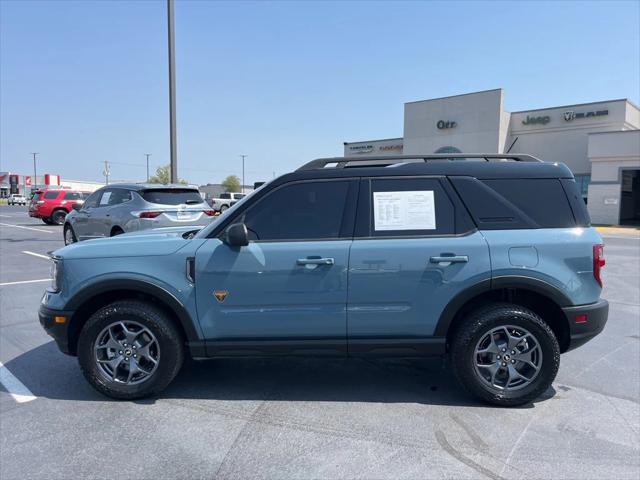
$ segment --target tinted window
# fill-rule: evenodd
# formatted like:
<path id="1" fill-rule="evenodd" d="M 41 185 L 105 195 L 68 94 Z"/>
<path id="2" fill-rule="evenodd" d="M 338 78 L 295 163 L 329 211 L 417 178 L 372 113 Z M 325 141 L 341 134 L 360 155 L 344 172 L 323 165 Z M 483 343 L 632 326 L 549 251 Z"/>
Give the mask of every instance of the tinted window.
<path id="1" fill-rule="evenodd" d="M 46 192 L 44 195 L 44 199 L 55 199 L 58 197 L 59 193 L 60 192 Z"/>
<path id="2" fill-rule="evenodd" d="M 371 180 L 370 211 L 370 236 L 406 236 L 443 235 L 455 233 L 455 208 L 438 179 L 414 178 L 396 178 Z M 399 227 L 394 230 L 394 224 Z"/>
<path id="3" fill-rule="evenodd" d="M 108 205 L 117 205 L 125 202 L 131 200 L 131 195 L 130 191 L 122 189 L 114 189 L 111 194 Z"/>
<path id="4" fill-rule="evenodd" d="M 95 192 L 88 197 L 83 205 L 83 208 L 92 207 L 96 207 L 101 196 L 103 192 L 103 190 L 98 190 L 100 191 Z"/>
<path id="5" fill-rule="evenodd" d="M 231 197 L 231 193 L 221 193 L 219 198 L 224 199 L 230 199 Z"/>
<path id="6" fill-rule="evenodd" d="M 64 200 L 78 200 L 83 198 L 81 193 L 79 192 L 66 192 L 64 196 Z"/>
<path id="7" fill-rule="evenodd" d="M 204 202 L 198 190 L 190 189 L 151 189 L 139 192 L 146 202 L 168 205 L 193 204 L 198 204 Z"/>
<path id="8" fill-rule="evenodd" d="M 575 227 L 576 223 L 563 188 L 558 179 L 502 179 L 498 180 L 484 180 L 483 182 L 524 213 L 542 228 L 552 228 Z"/>
<path id="9" fill-rule="evenodd" d="M 261 200 L 246 213 L 244 221 L 249 231 L 250 239 L 255 240 L 292 240 L 334 238 L 340 237 L 349 186 L 349 181 L 328 181 L 326 182 L 308 182 L 288 185 L 274 191 Z"/>

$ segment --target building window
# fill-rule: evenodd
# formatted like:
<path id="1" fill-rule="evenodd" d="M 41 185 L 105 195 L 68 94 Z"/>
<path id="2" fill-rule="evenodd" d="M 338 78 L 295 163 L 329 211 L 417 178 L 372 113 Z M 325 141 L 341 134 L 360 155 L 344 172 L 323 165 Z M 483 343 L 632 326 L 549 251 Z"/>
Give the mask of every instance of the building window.
<path id="1" fill-rule="evenodd" d="M 584 201 L 587 203 L 588 191 L 588 187 L 591 180 L 591 175 L 589 174 L 587 175 L 575 175 L 575 180 Z"/>

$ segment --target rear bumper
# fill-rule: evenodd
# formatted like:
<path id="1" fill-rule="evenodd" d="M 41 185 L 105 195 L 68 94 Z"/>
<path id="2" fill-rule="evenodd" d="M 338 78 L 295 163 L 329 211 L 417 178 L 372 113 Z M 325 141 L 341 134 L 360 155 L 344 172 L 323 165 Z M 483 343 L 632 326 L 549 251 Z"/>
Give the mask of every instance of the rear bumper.
<path id="1" fill-rule="evenodd" d="M 608 318 L 609 305 L 607 301 L 602 299 L 593 304 L 562 308 L 568 321 L 570 332 L 570 342 L 567 351 L 574 349 L 582 345 L 600 333 L 604 328 Z"/>
<path id="2" fill-rule="evenodd" d="M 45 332 L 53 338 L 61 351 L 66 354 L 73 355 L 69 348 L 69 337 L 68 333 L 69 325 L 73 312 L 69 311 L 54 310 L 41 305 L 38 312 L 40 324 L 44 328 Z M 57 323 L 55 320 L 56 317 L 65 317 L 66 319 L 65 323 Z"/>

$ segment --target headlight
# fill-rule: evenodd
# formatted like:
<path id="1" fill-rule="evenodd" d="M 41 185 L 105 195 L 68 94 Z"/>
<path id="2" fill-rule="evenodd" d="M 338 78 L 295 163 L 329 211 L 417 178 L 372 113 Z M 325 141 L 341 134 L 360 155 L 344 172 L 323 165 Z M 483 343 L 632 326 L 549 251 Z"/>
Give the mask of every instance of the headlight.
<path id="1" fill-rule="evenodd" d="M 51 284 L 51 290 L 55 292 L 59 292 L 61 288 L 62 284 L 62 274 L 63 268 L 62 263 L 62 259 L 58 257 L 51 257 L 52 263 L 50 268 Z"/>

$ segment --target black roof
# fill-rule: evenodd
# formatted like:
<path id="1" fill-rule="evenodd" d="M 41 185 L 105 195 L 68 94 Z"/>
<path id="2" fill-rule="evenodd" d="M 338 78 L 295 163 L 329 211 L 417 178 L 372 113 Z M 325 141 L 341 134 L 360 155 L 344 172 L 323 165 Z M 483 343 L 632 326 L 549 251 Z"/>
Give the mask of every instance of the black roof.
<path id="1" fill-rule="evenodd" d="M 408 155 L 377 157 L 341 157 L 318 159 L 304 165 L 294 172 L 281 177 L 284 182 L 299 179 L 330 178 L 370 176 L 405 176 L 428 175 L 459 176 L 471 176 L 481 179 L 504 178 L 573 178 L 572 174 L 568 167 L 561 163 L 544 162 L 530 155 L 518 154 L 505 155 L 499 154 L 445 154 L 441 155 Z"/>

